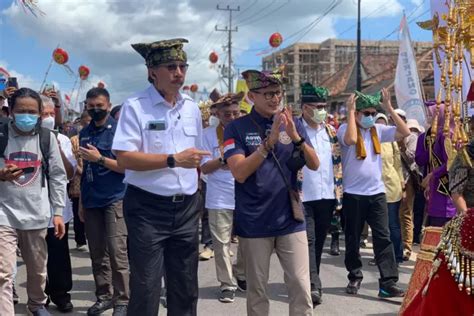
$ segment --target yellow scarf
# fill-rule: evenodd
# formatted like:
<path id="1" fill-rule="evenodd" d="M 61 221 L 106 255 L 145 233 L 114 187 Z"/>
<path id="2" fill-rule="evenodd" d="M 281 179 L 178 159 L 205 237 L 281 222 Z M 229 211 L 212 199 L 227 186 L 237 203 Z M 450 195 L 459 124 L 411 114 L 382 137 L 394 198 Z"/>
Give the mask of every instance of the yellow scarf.
<path id="1" fill-rule="evenodd" d="M 356 156 L 358 160 L 362 160 L 366 158 L 367 154 L 365 148 L 364 140 L 363 138 L 359 127 L 357 127 L 357 133 L 356 152 Z M 381 147 L 380 143 L 375 126 L 374 126 L 370 128 L 371 137 L 373 145 L 374 151 L 377 155 L 381 153 Z"/>

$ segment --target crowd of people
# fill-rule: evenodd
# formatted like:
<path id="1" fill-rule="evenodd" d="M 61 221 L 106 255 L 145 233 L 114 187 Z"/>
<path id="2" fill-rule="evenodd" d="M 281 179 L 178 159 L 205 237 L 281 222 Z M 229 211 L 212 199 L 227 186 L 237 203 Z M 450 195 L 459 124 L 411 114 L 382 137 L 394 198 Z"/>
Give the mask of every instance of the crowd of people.
<path id="1" fill-rule="evenodd" d="M 454 216 L 473 207 L 471 199 L 465 199 L 464 189 L 472 191 L 472 186 L 457 185 L 452 197 L 442 130 L 425 129 L 399 109 L 394 109 L 388 88 L 372 96 L 358 91 L 348 97 L 344 124 L 329 114 L 329 90 L 308 83 L 302 84 L 300 104 L 294 108 L 284 106 L 284 78 L 281 73 L 249 70 L 242 73 L 249 90 L 247 97 L 254 105 L 249 114 L 239 107 L 244 93 L 211 94 L 212 105 L 208 115 L 203 114 L 192 98 L 181 92 L 188 67 L 183 38 L 134 45 L 133 49 L 145 59 L 150 86 L 125 100 L 121 106 L 112 107 L 110 94 L 104 87 L 94 87 L 87 92 L 84 111 L 75 122 L 63 122 L 60 100 L 54 90 L 37 92 L 28 88 L 8 88 L 2 92 L 3 116 L 0 120 L 0 301 L 0 315 L 14 315 L 17 254 L 21 254 L 27 270 L 28 313 L 37 316 L 50 315 L 46 306 L 52 303 L 62 312 L 72 312 L 72 272 L 67 235 L 72 221 L 76 246 L 79 251 L 89 250 L 97 300 L 87 311 L 87 315 L 99 315 L 112 308 L 115 316 L 158 315 L 161 295 L 165 297 L 169 315 L 196 315 L 198 299 L 198 261 L 214 258 L 220 291 L 217 300 L 232 304 L 237 290 L 246 292 L 248 316 L 269 315 L 268 281 L 271 255 L 275 252 L 284 271 L 284 282 L 288 288 L 289 315 L 313 315 L 313 309 L 323 302 L 321 260 L 327 234 L 332 235 L 330 255 L 340 255 L 339 238 L 344 233 L 344 261 L 348 274 L 347 294 L 357 295 L 363 279 L 360 249 L 367 244 L 367 226 L 371 228 L 374 254 L 373 265 L 377 265 L 380 273 L 378 296 L 382 298 L 403 297 L 405 290 L 398 286 L 399 264 L 410 259 L 414 243 L 420 243 L 422 225 L 443 226 Z M 199 252 L 199 221 L 203 250 Z M 238 244 L 235 255 L 231 249 L 232 241 Z"/>

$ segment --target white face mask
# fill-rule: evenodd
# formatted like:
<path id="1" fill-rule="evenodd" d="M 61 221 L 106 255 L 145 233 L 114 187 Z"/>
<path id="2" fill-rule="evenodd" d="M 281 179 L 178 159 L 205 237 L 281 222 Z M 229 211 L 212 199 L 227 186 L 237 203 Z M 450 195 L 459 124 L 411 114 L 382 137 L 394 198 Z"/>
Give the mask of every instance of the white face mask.
<path id="1" fill-rule="evenodd" d="M 319 110 L 315 109 L 314 108 L 313 113 L 312 119 L 315 123 L 319 124 L 325 121 L 327 116 L 327 111 L 324 109 Z"/>
<path id="2" fill-rule="evenodd" d="M 209 119 L 209 125 L 211 126 L 215 126 L 219 125 L 220 121 L 216 116 L 210 116 Z"/>
<path id="3" fill-rule="evenodd" d="M 53 130 L 55 125 L 55 118 L 50 116 L 41 120 L 41 126 L 50 130 Z"/>

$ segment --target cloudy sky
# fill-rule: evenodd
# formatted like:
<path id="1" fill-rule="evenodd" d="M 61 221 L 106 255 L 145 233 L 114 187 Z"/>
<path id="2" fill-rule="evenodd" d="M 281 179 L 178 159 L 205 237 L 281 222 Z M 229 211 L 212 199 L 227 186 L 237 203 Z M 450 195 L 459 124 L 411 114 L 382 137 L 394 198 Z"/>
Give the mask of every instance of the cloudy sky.
<path id="1" fill-rule="evenodd" d="M 268 39 L 273 32 L 280 32 L 284 39 L 283 46 L 290 45 L 297 41 L 307 42 L 324 40 L 328 38 L 354 39 L 356 35 L 357 0 L 173 0 L 37 0 L 39 8 L 46 14 L 35 17 L 18 6 L 16 0 L 0 0 L 0 66 L 7 68 L 11 74 L 19 78 L 20 85 L 39 89 L 50 60 L 52 52 L 58 45 L 68 51 L 70 58 L 69 65 L 75 72 L 80 64 L 86 65 L 92 70 L 89 79 L 83 83 L 83 91 L 103 80 L 112 94 L 113 103 L 119 103 L 130 94 L 147 86 L 145 61 L 131 49 L 130 44 L 140 42 L 149 42 L 176 37 L 185 37 L 191 42 L 185 46 L 190 66 L 187 76 L 187 84 L 197 83 L 201 91 L 209 91 L 215 87 L 225 90 L 225 86 L 219 78 L 218 68 L 209 64 L 208 55 L 213 50 L 219 54 L 219 63 L 225 59 L 227 53 L 222 49 L 227 40 L 226 33 L 214 31 L 215 26 L 224 27 L 228 22 L 228 12 L 216 10 L 216 6 L 236 8 L 240 6 L 240 11 L 233 13 L 234 25 L 238 26 L 238 32 L 233 33 L 233 55 L 236 69 L 260 68 L 262 53 L 269 50 Z M 383 39 L 398 40 L 396 30 L 404 10 L 412 21 L 429 19 L 429 0 L 362 0 L 362 39 L 379 40 Z M 47 78 L 47 83 L 53 83 L 68 95 L 72 90 L 77 76 L 71 76 L 61 67 L 54 64 Z M 419 29 L 413 21 L 410 25 L 413 40 L 430 40 L 431 33 Z"/>

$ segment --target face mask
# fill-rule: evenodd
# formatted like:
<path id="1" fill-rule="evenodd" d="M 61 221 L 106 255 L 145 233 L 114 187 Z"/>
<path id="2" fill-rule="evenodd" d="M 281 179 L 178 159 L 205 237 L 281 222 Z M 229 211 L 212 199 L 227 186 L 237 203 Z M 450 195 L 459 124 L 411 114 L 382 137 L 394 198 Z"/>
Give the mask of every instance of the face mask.
<path id="1" fill-rule="evenodd" d="M 319 124 L 325 121 L 327 116 L 327 111 L 323 109 L 319 110 L 313 110 L 313 114 L 312 119 L 315 123 Z"/>
<path id="2" fill-rule="evenodd" d="M 38 123 L 39 115 L 29 114 L 14 114 L 15 122 L 15 126 L 20 130 L 25 133 L 30 132 L 34 129 L 37 123 Z"/>
<path id="3" fill-rule="evenodd" d="M 90 109 L 89 108 L 88 113 L 91 117 L 93 121 L 97 122 L 102 120 L 108 115 L 108 111 L 103 109 Z"/>
<path id="4" fill-rule="evenodd" d="M 375 124 L 374 117 L 370 115 L 368 116 L 363 116 L 360 123 L 361 123 L 362 127 L 367 129 L 373 127 Z"/>
<path id="5" fill-rule="evenodd" d="M 220 122 L 220 120 L 215 116 L 210 116 L 209 121 L 209 125 L 212 126 L 218 126 Z"/>
<path id="6" fill-rule="evenodd" d="M 54 118 L 50 116 L 42 120 L 40 125 L 44 128 L 50 129 L 48 130 L 53 130 L 55 125 L 55 118 Z"/>

